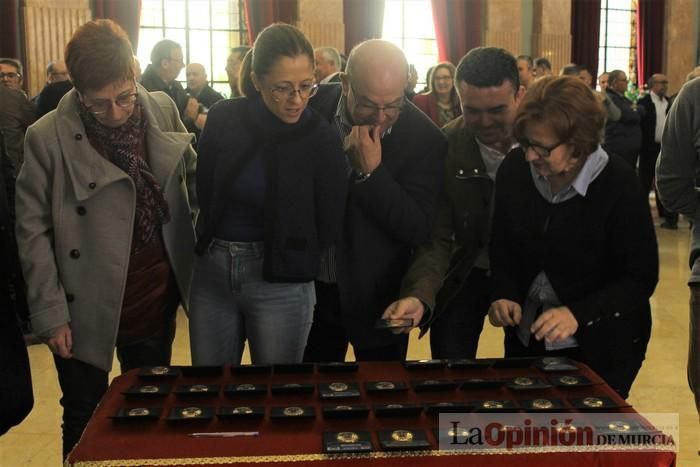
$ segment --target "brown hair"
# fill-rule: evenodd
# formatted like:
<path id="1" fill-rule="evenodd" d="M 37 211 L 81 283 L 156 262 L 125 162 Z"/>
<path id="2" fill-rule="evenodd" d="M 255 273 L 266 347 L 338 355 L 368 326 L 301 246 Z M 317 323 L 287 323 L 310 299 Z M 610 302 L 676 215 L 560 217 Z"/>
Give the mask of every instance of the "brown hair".
<path id="1" fill-rule="evenodd" d="M 126 33 L 118 24 L 110 20 L 94 20 L 86 23 L 78 28 L 66 46 L 65 51 L 65 62 L 75 88 L 79 91 L 92 90 L 99 90 L 112 83 L 134 80 L 134 69 L 135 65 L 132 48 Z"/>
<path id="2" fill-rule="evenodd" d="M 456 87 L 455 79 L 456 73 L 456 67 L 450 62 L 445 61 L 439 63 L 432 68 L 430 80 L 430 88 L 433 93 L 435 93 L 435 79 L 437 72 L 441 69 L 446 69 L 450 73 L 452 85 L 452 88 L 450 92 L 450 99 L 453 104 L 459 105 L 459 98 L 457 94 Z"/>
<path id="3" fill-rule="evenodd" d="M 267 74 L 279 58 L 284 57 L 294 58 L 300 55 L 308 56 L 312 69 L 315 63 L 313 47 L 301 31 L 295 27 L 284 23 L 275 23 L 262 30 L 257 37 L 252 49 L 246 54 L 241 65 L 239 76 L 239 86 L 242 94 L 249 97 L 259 94 L 252 81 L 251 72 L 255 73 L 257 77 L 261 78 Z"/>
<path id="4" fill-rule="evenodd" d="M 514 136 L 518 139 L 524 138 L 527 124 L 534 122 L 543 123 L 549 127 L 560 142 L 573 146 L 574 150 L 572 156 L 577 157 L 586 157 L 596 150 L 601 140 L 605 114 L 601 102 L 590 88 L 577 77 L 565 76 L 547 76 L 534 81 L 523 98 L 514 121 Z"/>

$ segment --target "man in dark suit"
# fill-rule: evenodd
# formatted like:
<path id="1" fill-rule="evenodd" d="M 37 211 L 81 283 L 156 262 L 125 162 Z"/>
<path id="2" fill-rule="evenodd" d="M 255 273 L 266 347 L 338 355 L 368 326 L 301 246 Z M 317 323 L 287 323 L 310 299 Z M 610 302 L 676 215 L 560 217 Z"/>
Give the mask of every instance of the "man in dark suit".
<path id="1" fill-rule="evenodd" d="M 12 172 L 15 177 L 18 173 L 24 159 L 23 155 L 24 135 L 28 127 L 36 120 L 30 104 L 26 97 L 22 91 L 0 86 L 0 130 L 4 135 L 6 154 L 12 167 Z"/>
<path id="2" fill-rule="evenodd" d="M 175 102 L 181 118 L 187 129 L 192 132 L 203 127 L 203 120 L 198 118 L 200 114 L 200 107 L 197 99 L 187 94 L 177 78 L 184 66 L 182 49 L 180 45 L 172 40 L 165 39 L 156 43 L 151 53 L 151 62 L 143 73 L 140 82 L 149 92 L 160 91 L 165 92 Z"/>
<path id="3" fill-rule="evenodd" d="M 342 237 L 324 256 L 316 288 L 317 298 L 313 324 L 304 356 L 306 361 L 344 361 L 348 343 L 352 343 L 357 360 L 403 360 L 406 355 L 408 336 L 377 328 L 376 323 L 386 307 L 398 297 L 402 277 L 410 264 L 413 250 L 429 237 L 442 180 L 446 145 L 445 138 L 434 124 L 403 96 L 409 68 L 402 51 L 391 43 L 380 40 L 370 40 L 355 47 L 348 58 L 347 72 L 341 75 L 341 85 L 325 85 L 311 102 L 338 130 L 348 157 L 349 186 Z"/>
<path id="4" fill-rule="evenodd" d="M 666 115 L 670 109 L 671 103 L 666 95 L 668 88 L 668 78 L 662 74 L 653 74 L 648 80 L 649 91 L 645 96 L 638 100 L 638 105 L 643 106 L 645 110 L 645 114 L 641 121 L 642 141 L 639 163 L 639 177 L 643 192 L 648 194 L 654 185 L 654 175 L 656 163 L 661 147 L 661 138 Z M 678 214 L 665 210 L 654 186 L 656 194 L 656 203 L 659 216 L 664 218 L 661 228 L 677 229 Z"/>
<path id="5" fill-rule="evenodd" d="M 644 112 L 643 108 L 633 106 L 632 102 L 626 98 L 624 94 L 627 88 L 628 78 L 622 70 L 614 70 L 609 73 L 607 88 L 608 99 L 622 112 L 618 120 L 608 119 L 605 128 L 605 140 L 603 147 L 607 152 L 616 154 L 626 160 L 632 168 L 636 169 L 638 156 L 642 141 L 640 122 Z"/>
<path id="6" fill-rule="evenodd" d="M 203 65 L 198 63 L 189 63 L 186 68 L 186 77 L 188 86 L 185 90 L 188 95 L 196 98 L 201 105 L 208 109 L 215 103 L 220 100 L 225 99 L 222 95 L 209 86 L 207 79 L 207 74 Z"/>
<path id="7" fill-rule="evenodd" d="M 340 52 L 333 47 L 322 47 L 314 50 L 315 58 L 315 68 L 314 72 L 317 83 L 324 84 L 340 82 L 341 60 Z"/>

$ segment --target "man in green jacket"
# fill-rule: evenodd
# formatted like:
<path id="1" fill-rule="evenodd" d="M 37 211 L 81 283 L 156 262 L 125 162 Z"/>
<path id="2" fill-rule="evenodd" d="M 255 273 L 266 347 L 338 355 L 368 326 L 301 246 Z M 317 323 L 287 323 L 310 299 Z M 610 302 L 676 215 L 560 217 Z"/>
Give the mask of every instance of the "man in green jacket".
<path id="1" fill-rule="evenodd" d="M 507 50 L 491 47 L 474 48 L 459 61 L 455 81 L 464 114 L 442 128 L 448 139 L 445 189 L 431 237 L 417 252 L 412 265 L 403 279 L 400 299 L 391 304 L 384 313 L 384 318 L 409 318 L 422 329 L 421 337 L 430 327 L 432 358 L 474 358 L 479 338 L 490 303 L 490 283 L 488 251 L 494 183 L 498 167 L 514 144 L 511 130 L 518 104 L 525 91 L 520 84 L 516 60 Z"/>

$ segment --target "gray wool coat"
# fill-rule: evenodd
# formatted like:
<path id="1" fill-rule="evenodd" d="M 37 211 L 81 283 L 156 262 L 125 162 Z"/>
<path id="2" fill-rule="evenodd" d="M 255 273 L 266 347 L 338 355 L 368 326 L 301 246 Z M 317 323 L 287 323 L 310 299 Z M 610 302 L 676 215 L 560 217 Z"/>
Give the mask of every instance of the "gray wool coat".
<path id="1" fill-rule="evenodd" d="M 72 90 L 62 99 L 57 108 L 28 129 L 25 140 L 25 161 L 16 182 L 16 230 L 19 253 L 28 289 L 27 297 L 33 329 L 38 336 L 50 336 L 53 329 L 69 322 L 73 340 L 72 357 L 107 371 L 111 369 L 128 270 L 135 213 L 135 189 L 132 179 L 123 171 L 103 157 L 90 145 L 77 110 L 76 90 Z M 164 245 L 181 294 L 181 303 L 186 306 L 188 302 L 195 238 L 193 223 L 197 206 L 194 187 L 196 156 L 190 144 L 192 135 L 187 134 L 173 101 L 163 93 L 150 93 L 138 85 L 138 102 L 143 106 L 148 123 L 146 131 L 147 157 L 152 172 L 164 191 L 172 220 L 163 226 Z"/>

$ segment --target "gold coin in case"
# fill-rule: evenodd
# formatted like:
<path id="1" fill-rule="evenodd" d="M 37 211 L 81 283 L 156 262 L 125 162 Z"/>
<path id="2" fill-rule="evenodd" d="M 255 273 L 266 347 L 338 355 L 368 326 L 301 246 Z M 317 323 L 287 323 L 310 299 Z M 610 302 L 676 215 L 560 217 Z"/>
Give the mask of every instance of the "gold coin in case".
<path id="1" fill-rule="evenodd" d="M 335 392 L 342 392 L 348 390 L 348 385 L 344 383 L 338 382 L 334 382 L 329 384 L 329 389 Z"/>
<path id="2" fill-rule="evenodd" d="M 400 409 L 404 408 L 404 405 L 402 404 L 389 404 L 385 407 L 388 409 Z"/>
<path id="3" fill-rule="evenodd" d="M 335 410 L 351 411 L 352 409 L 352 407 L 347 405 L 339 405 L 335 407 Z"/>
<path id="4" fill-rule="evenodd" d="M 251 391 L 255 390 L 255 386 L 253 384 L 243 383 L 245 384 L 240 384 L 236 386 L 236 390 L 241 391 Z"/>
<path id="5" fill-rule="evenodd" d="M 608 428 L 613 431 L 620 432 L 627 432 L 631 430 L 631 425 L 625 422 L 621 421 L 613 421 L 608 424 Z"/>
<path id="6" fill-rule="evenodd" d="M 189 388 L 189 392 L 208 392 L 209 390 L 209 388 L 205 385 L 197 384 L 199 385 L 194 385 Z"/>
<path id="7" fill-rule="evenodd" d="M 393 440 L 399 442 L 408 442 L 412 441 L 414 437 L 412 432 L 408 430 L 394 430 L 391 434 L 392 441 Z"/>
<path id="8" fill-rule="evenodd" d="M 583 399 L 583 404 L 588 407 L 595 408 L 600 408 L 604 406 L 604 401 L 596 397 L 587 397 Z"/>
<path id="9" fill-rule="evenodd" d="M 542 363 L 545 365 L 557 365 L 563 362 L 564 361 L 560 358 L 556 357 L 546 357 L 542 359 Z"/>
<path id="10" fill-rule="evenodd" d="M 301 407 L 295 406 L 290 406 L 292 407 L 288 407 L 284 408 L 283 413 L 286 416 L 299 416 L 303 415 L 304 411 Z"/>
<path id="11" fill-rule="evenodd" d="M 245 406 L 241 406 L 239 407 L 235 407 L 232 411 L 233 414 L 249 414 L 253 413 L 253 409 L 249 407 Z"/>
<path id="12" fill-rule="evenodd" d="M 531 378 L 527 377 L 518 377 L 514 379 L 514 384 L 518 385 L 519 386 L 530 386 L 534 384 L 534 382 Z"/>
<path id="13" fill-rule="evenodd" d="M 455 428 L 451 428 L 447 431 L 447 435 L 451 437 L 459 436 L 461 437 L 465 437 L 469 436 L 469 431 L 461 427 L 456 429 Z"/>
<path id="14" fill-rule="evenodd" d="M 491 401 L 485 401 L 482 403 L 482 407 L 488 409 L 500 409 L 504 407 L 503 403 L 499 401 L 495 401 L 489 400 Z"/>
<path id="15" fill-rule="evenodd" d="M 395 387 L 395 383 L 383 381 L 381 382 L 376 383 L 376 388 L 379 389 L 385 390 L 394 389 Z"/>
<path id="16" fill-rule="evenodd" d="M 169 372 L 169 368 L 164 366 L 157 366 L 152 368 L 151 367 L 150 373 L 154 375 L 161 375 L 166 374 Z"/>
<path id="17" fill-rule="evenodd" d="M 577 377 L 573 376 L 563 376 L 559 378 L 560 382 L 565 385 L 577 385 L 579 384 L 579 380 Z"/>
<path id="18" fill-rule="evenodd" d="M 553 407 L 554 406 L 553 402 L 547 399 L 534 399 L 531 404 L 533 408 L 540 409 L 549 409 Z"/>
<path id="19" fill-rule="evenodd" d="M 182 409 L 181 412 L 182 417 L 187 418 L 194 418 L 202 415 L 203 411 L 200 408 L 196 407 L 188 407 Z"/>
<path id="20" fill-rule="evenodd" d="M 353 432 L 339 432 L 336 436 L 336 440 L 342 443 L 354 443 L 358 441 L 359 440 L 359 436 L 357 433 Z"/>
<path id="21" fill-rule="evenodd" d="M 150 414 L 149 410 L 145 408 L 133 408 L 128 411 L 128 416 L 133 417 L 142 416 L 146 416 Z"/>
<path id="22" fill-rule="evenodd" d="M 159 392 L 159 388 L 156 386 L 149 385 L 145 386 L 142 386 L 139 390 L 140 393 L 157 393 Z"/>

